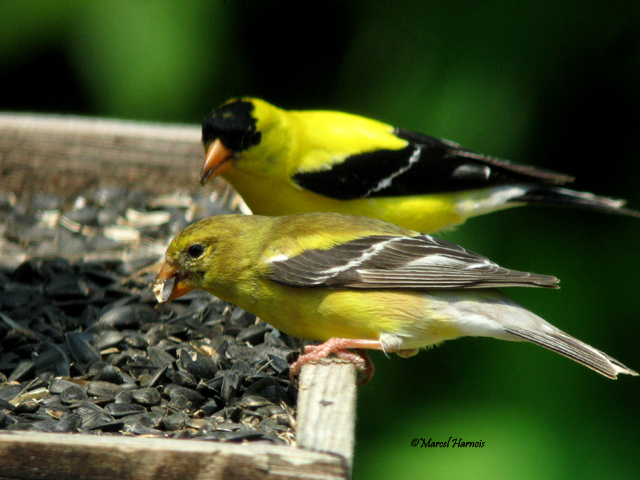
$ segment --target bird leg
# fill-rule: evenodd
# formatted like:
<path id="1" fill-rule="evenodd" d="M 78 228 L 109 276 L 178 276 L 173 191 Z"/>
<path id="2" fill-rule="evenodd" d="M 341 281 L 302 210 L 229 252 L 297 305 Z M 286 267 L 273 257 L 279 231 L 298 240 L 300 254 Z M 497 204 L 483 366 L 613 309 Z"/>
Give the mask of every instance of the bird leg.
<path id="1" fill-rule="evenodd" d="M 364 385 L 372 378 L 375 368 L 366 350 L 367 349 L 383 350 L 381 342 L 373 340 L 336 338 L 332 338 L 319 345 L 309 345 L 304 348 L 305 353 L 298 358 L 290 367 L 290 380 L 292 381 L 295 376 L 299 374 L 303 365 L 324 358 L 333 353 L 340 358 L 353 363 L 361 376 L 358 382 L 359 385 Z M 356 349 L 355 354 L 347 349 Z"/>

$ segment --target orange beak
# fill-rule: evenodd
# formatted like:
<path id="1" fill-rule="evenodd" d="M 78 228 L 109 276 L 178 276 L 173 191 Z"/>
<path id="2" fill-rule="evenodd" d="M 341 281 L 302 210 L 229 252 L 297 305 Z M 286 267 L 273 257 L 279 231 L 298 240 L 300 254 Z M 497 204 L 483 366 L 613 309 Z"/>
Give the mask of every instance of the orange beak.
<path id="1" fill-rule="evenodd" d="M 206 147 L 205 158 L 199 177 L 200 183 L 204 185 L 210 177 L 215 177 L 223 174 L 229 171 L 233 166 L 233 162 L 235 159 L 232 151 L 225 147 L 218 138 Z"/>
<path id="2" fill-rule="evenodd" d="M 165 261 L 154 282 L 152 289 L 159 304 L 165 303 L 180 297 L 192 290 L 195 288 L 187 283 L 185 278 L 180 278 L 177 267 Z"/>

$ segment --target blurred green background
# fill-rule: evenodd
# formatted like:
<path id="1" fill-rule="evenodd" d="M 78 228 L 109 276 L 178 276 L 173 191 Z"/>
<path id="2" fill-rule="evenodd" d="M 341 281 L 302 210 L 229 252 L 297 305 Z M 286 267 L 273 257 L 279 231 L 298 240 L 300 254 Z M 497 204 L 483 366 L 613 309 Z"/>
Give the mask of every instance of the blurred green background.
<path id="1" fill-rule="evenodd" d="M 68 113 L 196 124 L 213 108 L 232 96 L 253 95 L 287 108 L 341 110 L 373 117 L 395 125 L 446 138 L 482 152 L 575 175 L 577 189 L 628 199 L 631 207 L 640 208 L 640 2 L 584 0 L 524 2 L 504 1 L 274 1 L 88 1 L 4 0 L 0 5 L 0 110 Z M 557 355 L 531 345 L 483 339 L 462 339 L 407 359 L 373 353 L 378 375 L 359 392 L 354 478 L 461 478 L 640 479 L 640 379 L 624 377 L 614 382 Z M 639 219 L 555 209 L 525 207 L 478 218 L 443 236 L 485 255 L 506 267 L 556 275 L 562 280 L 562 290 L 509 289 L 509 295 L 569 333 L 601 349 L 636 370 L 640 369 Z M 485 442 L 483 449 L 412 449 L 412 438 L 445 440 L 451 437 Z M 198 165 L 194 165 L 194 190 L 198 189 Z"/>

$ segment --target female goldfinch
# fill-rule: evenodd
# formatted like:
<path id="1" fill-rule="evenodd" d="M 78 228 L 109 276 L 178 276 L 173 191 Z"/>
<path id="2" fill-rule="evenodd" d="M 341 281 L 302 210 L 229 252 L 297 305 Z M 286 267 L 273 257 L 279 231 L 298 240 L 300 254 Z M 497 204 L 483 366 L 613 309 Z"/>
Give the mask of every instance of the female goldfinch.
<path id="1" fill-rule="evenodd" d="M 230 101 L 205 118 L 203 125 L 205 159 L 199 178 L 204 184 L 210 177 L 222 175 L 231 183 L 255 214 L 275 216 L 317 211 L 356 214 L 380 219 L 426 233 L 462 223 L 468 218 L 519 205 L 532 204 L 560 205 L 637 216 L 640 212 L 622 208 L 624 201 L 558 187 L 573 180 L 571 176 L 493 158 L 470 151 L 452 142 L 397 128 L 369 119 L 345 113 L 325 111 L 285 111 L 258 99 L 242 98 Z"/>
<path id="2" fill-rule="evenodd" d="M 192 224 L 172 241 L 153 289 L 160 304 L 177 298 L 193 289 L 202 289 L 253 313 L 279 330 L 299 338 L 327 342 L 311 349 L 293 367 L 294 373 L 304 362 L 333 353 L 353 358 L 346 349 L 376 349 L 408 356 L 415 354 L 420 348 L 463 336 L 484 336 L 507 340 L 527 340 L 566 356 L 610 378 L 622 373 L 638 375 L 618 361 L 561 331 L 500 293 L 495 287 L 517 286 L 558 287 L 555 277 L 505 269 L 477 254 L 445 241 L 375 219 L 333 213 L 310 213 L 279 217 L 228 215 L 212 217 Z"/>

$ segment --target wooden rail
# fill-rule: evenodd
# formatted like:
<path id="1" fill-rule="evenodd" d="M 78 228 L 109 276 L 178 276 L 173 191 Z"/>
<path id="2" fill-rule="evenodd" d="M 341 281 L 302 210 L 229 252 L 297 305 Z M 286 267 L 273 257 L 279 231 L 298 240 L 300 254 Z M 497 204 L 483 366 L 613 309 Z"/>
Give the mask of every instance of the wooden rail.
<path id="1" fill-rule="evenodd" d="M 161 193 L 173 192 L 177 189 L 194 191 L 198 188 L 197 175 L 203 156 L 200 128 L 194 125 L 172 125 L 76 117 L 17 114 L 0 114 L 0 162 L 1 188 L 28 197 L 35 192 L 41 192 L 71 195 L 93 185 L 114 185 L 139 188 Z"/>

